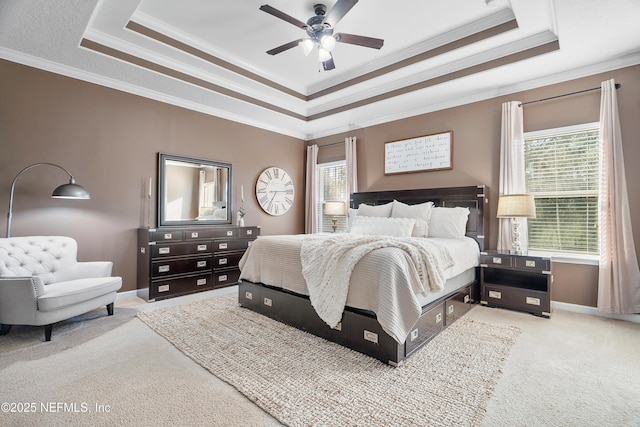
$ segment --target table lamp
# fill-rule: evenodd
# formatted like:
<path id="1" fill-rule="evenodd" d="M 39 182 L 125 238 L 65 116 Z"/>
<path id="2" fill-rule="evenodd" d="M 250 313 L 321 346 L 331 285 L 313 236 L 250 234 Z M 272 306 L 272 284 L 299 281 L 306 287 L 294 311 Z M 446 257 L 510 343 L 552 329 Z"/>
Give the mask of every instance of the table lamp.
<path id="1" fill-rule="evenodd" d="M 520 228 L 519 218 L 536 218 L 536 211 L 534 197 L 530 194 L 512 194 L 510 195 L 503 195 L 499 196 L 497 212 L 497 218 L 510 218 L 512 226 L 512 252 L 516 254 L 522 254 L 520 242 L 520 235 L 519 226 Z"/>

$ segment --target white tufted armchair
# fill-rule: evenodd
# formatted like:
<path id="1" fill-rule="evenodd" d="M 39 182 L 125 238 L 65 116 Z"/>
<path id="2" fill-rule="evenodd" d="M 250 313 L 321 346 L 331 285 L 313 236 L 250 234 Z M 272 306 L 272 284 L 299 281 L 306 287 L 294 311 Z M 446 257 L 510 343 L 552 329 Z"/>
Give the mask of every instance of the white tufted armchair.
<path id="1" fill-rule="evenodd" d="M 23 237 L 0 238 L 0 335 L 7 335 L 12 325 L 24 325 L 45 326 L 45 341 L 50 341 L 53 323 L 79 315 L 105 305 L 108 315 L 112 315 L 117 292 L 122 286 L 122 278 L 111 276 L 112 262 L 77 262 L 77 243 L 73 238 L 57 236 L 31 236 Z"/>

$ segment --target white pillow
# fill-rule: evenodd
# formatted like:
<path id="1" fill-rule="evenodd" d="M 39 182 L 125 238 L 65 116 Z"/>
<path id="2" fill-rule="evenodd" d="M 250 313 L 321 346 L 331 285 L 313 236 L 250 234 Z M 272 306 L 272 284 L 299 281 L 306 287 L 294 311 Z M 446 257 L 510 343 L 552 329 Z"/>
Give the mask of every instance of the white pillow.
<path id="1" fill-rule="evenodd" d="M 358 208 L 358 216 L 377 217 L 390 217 L 392 212 L 393 202 L 388 203 L 383 205 L 379 205 L 371 206 L 373 205 L 360 204 Z"/>
<path id="2" fill-rule="evenodd" d="M 358 215 L 354 220 L 350 233 L 364 235 L 379 235 L 399 237 L 411 237 L 412 231 L 415 224 L 415 219 L 405 218 L 369 217 Z"/>
<path id="3" fill-rule="evenodd" d="M 470 212 L 468 208 L 458 207 L 451 208 L 441 207 L 434 207 L 431 211 L 431 215 L 429 224 L 428 233 L 429 237 L 460 238 L 464 238 L 466 231 L 466 226 Z"/>
<path id="4" fill-rule="evenodd" d="M 433 206 L 433 202 L 429 202 L 413 205 L 409 205 L 394 199 L 391 218 L 414 218 L 416 221 L 412 234 L 415 237 L 427 237 L 428 233 L 428 227 L 431 215 L 431 211 Z"/>
<path id="5" fill-rule="evenodd" d="M 350 232 L 354 220 L 358 214 L 358 210 L 353 208 L 349 208 L 347 224 L 347 232 Z"/>

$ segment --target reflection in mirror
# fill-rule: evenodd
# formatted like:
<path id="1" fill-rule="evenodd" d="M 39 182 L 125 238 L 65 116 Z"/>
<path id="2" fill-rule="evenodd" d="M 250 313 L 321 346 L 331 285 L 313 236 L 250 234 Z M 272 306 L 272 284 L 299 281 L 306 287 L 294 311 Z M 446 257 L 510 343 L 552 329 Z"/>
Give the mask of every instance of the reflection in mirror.
<path id="1" fill-rule="evenodd" d="M 184 225 L 197 225 L 226 224 L 231 223 L 231 187 L 232 169 L 231 164 L 217 161 L 160 153 L 159 168 L 159 191 L 158 200 L 159 226 Z"/>

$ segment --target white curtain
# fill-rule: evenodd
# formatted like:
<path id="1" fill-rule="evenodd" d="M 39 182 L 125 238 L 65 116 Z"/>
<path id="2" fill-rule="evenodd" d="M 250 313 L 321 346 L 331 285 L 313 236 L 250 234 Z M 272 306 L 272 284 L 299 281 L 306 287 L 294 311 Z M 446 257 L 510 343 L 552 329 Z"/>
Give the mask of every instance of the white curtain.
<path id="1" fill-rule="evenodd" d="M 318 153 L 318 146 L 314 144 L 307 147 L 306 181 L 305 217 L 305 233 L 312 234 L 317 232 L 317 196 L 316 192 L 317 182 L 317 174 L 316 170 Z"/>
<path id="2" fill-rule="evenodd" d="M 357 162 L 356 137 L 347 137 L 345 140 L 345 154 L 346 164 L 347 186 L 347 193 L 346 191 L 347 199 L 346 201 L 348 209 L 351 194 L 358 191 L 357 178 Z"/>
<path id="3" fill-rule="evenodd" d="M 502 117 L 500 163 L 499 195 L 520 194 L 525 193 L 524 142 L 523 131 L 523 109 L 520 101 L 510 101 L 502 104 Z M 511 250 L 513 241 L 512 236 L 511 218 L 499 218 L 497 250 Z M 522 251 L 527 251 L 528 243 L 527 222 L 526 218 L 519 218 L 520 224 L 520 243 Z"/>
<path id="4" fill-rule="evenodd" d="M 600 136 L 600 179 L 599 202 L 599 244 L 600 252 L 597 308 L 600 312 L 626 314 L 640 313 L 640 275 L 632 231 L 625 174 L 621 134 L 617 103 L 617 98 L 614 80 L 610 80 L 601 83 Z"/>

